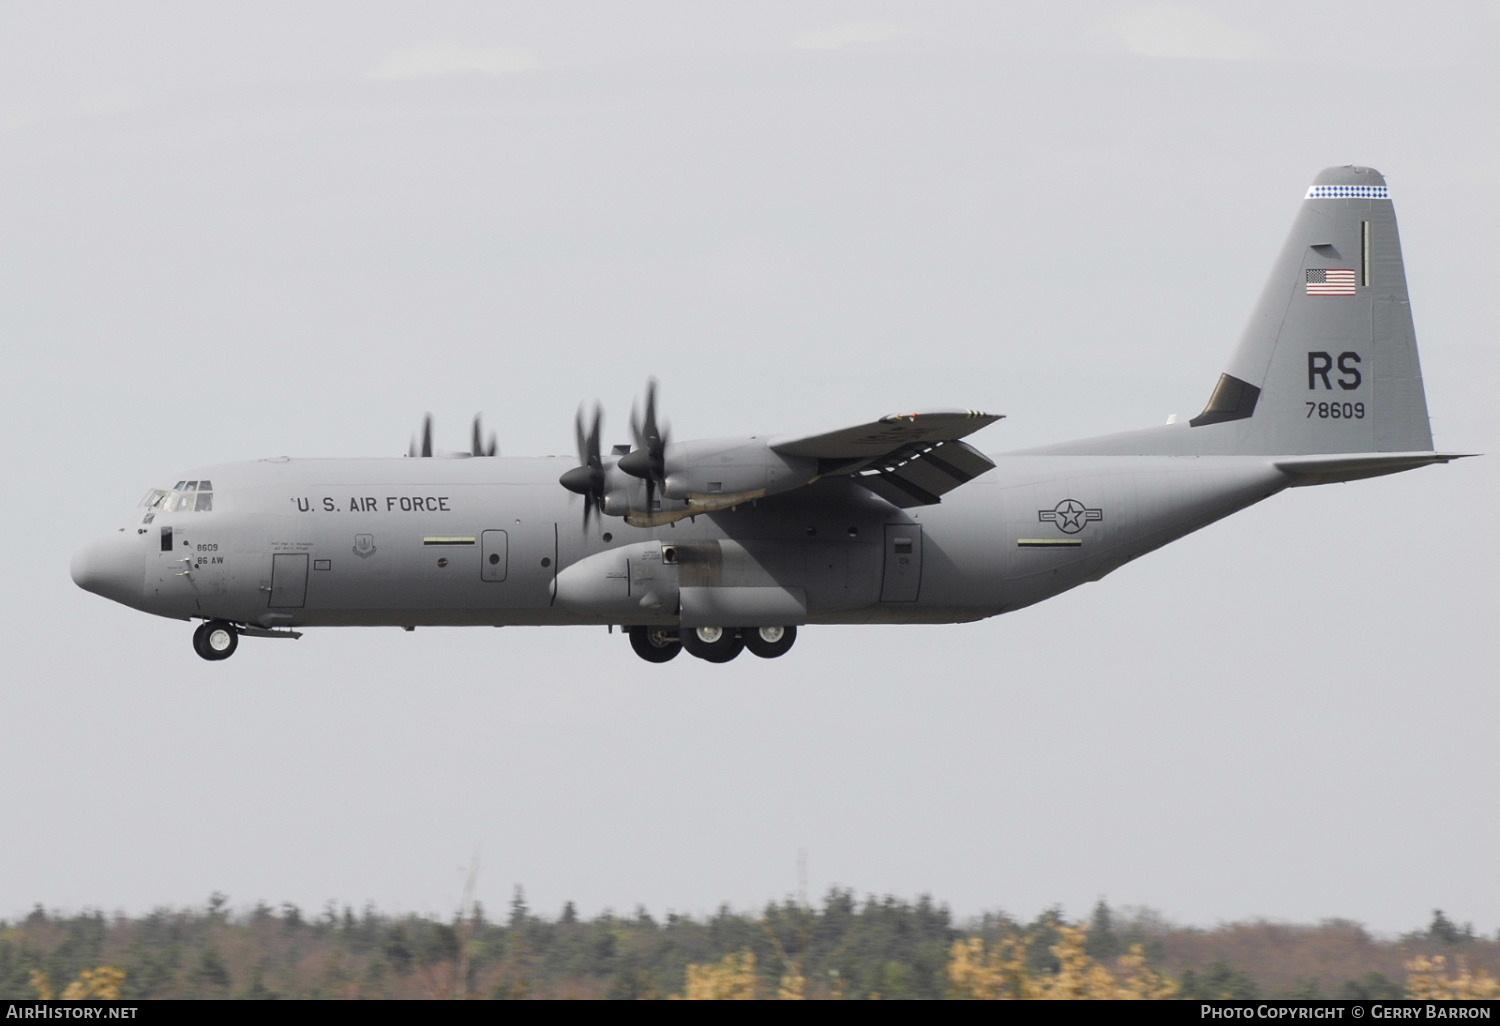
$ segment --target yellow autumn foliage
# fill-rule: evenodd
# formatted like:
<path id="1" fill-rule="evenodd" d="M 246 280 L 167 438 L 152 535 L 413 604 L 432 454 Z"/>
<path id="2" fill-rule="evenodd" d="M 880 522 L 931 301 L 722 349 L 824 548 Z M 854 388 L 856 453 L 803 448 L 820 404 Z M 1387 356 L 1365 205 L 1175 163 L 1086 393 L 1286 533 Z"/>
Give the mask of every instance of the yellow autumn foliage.
<path id="1" fill-rule="evenodd" d="M 717 963 L 688 965 L 686 972 L 686 989 L 681 999 L 692 1000 L 755 1000 L 758 996 L 759 980 L 754 952 L 746 950 L 739 954 L 731 953 Z"/>
<path id="2" fill-rule="evenodd" d="M 1407 991 L 1410 998 L 1420 1000 L 1449 1000 L 1500 999 L 1500 981 L 1482 971 L 1471 971 L 1462 957 L 1457 960 L 1457 976 L 1447 977 L 1446 957 L 1442 956 L 1420 956 L 1405 963 L 1408 971 Z"/>
<path id="3" fill-rule="evenodd" d="M 984 1000 L 1105 1000 L 1128 999 L 1161 1000 L 1174 996 L 1181 986 L 1157 971 L 1148 969 L 1141 944 L 1134 945 L 1113 970 L 1093 960 L 1086 951 L 1087 928 L 1058 925 L 1059 941 L 1049 949 L 1061 964 L 1056 972 L 1036 972 L 1029 966 L 1027 941 L 1019 937 L 1006 938 L 989 951 L 982 940 L 974 938 L 956 940 L 950 953 L 949 976 L 953 997 Z"/>
<path id="4" fill-rule="evenodd" d="M 70 983 L 60 995 L 60 1000 L 119 1000 L 121 996 L 121 986 L 126 977 L 125 971 L 111 966 L 103 966 L 95 969 L 82 971 L 78 979 Z M 57 998 L 48 974 L 39 970 L 33 970 L 30 975 L 30 981 L 40 1000 L 53 1000 Z"/>
<path id="5" fill-rule="evenodd" d="M 808 979 L 802 974 L 799 966 L 793 966 L 780 978 L 777 997 L 781 1000 L 805 1000 L 807 996 Z"/>
<path id="6" fill-rule="evenodd" d="M 1022 936 L 1010 936 L 990 946 L 977 937 L 954 940 L 948 965 L 950 996 L 961 999 L 1000 1000 L 1163 1000 L 1177 996 L 1182 985 L 1161 972 L 1148 967 L 1142 945 L 1135 944 L 1111 965 L 1099 963 L 1087 954 L 1088 927 L 1057 926 L 1058 941 L 1049 948 L 1059 964 L 1055 971 L 1036 971 L 1030 964 L 1030 942 Z M 1461 957 L 1451 975 L 1445 956 L 1423 956 L 1407 961 L 1407 995 L 1415 1000 L 1500 1000 L 1500 980 L 1481 970 L 1471 970 Z M 680 1000 L 756 1000 L 764 989 L 754 953 L 747 949 L 712 963 L 690 965 L 686 972 L 686 989 Z M 783 1000 L 805 1000 L 808 995 L 808 982 L 799 963 L 789 960 L 774 997 Z M 63 997 L 101 973 L 112 972 L 124 979 L 119 970 L 102 969 L 84 975 Z M 45 974 L 33 973 L 33 982 L 41 993 L 46 981 Z M 119 996 L 117 979 L 113 996 Z"/>

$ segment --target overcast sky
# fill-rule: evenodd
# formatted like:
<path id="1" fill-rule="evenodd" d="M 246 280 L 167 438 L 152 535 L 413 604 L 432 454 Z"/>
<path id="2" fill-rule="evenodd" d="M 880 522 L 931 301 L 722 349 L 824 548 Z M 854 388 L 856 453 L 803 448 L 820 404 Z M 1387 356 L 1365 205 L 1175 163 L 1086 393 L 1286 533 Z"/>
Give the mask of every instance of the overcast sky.
<path id="1" fill-rule="evenodd" d="M 608 435 L 623 437 L 630 402 L 654 373 L 676 437 L 825 430 L 921 406 L 976 407 L 1009 415 L 972 440 L 990 452 L 1153 424 L 1202 409 L 1314 173 L 1352 161 L 1381 169 L 1396 199 L 1437 447 L 1497 452 L 1497 9 L 1494 3 L 758 3 L 6 3 L 0 10 L 0 410 L 6 443 L 0 636 L 0 919 L 42 905 L 136 912 L 208 898 L 452 913 L 477 851 L 479 898 L 497 910 L 520 883 L 539 912 L 745 908 L 796 893 L 803 852 L 809 889 L 936 896 L 960 914 L 1144 904 L 1179 922 L 1347 917 L 1389 934 L 1425 925 L 1434 907 L 1490 933 L 1500 927 L 1497 457 L 1281 496 L 1083 588 L 1021 613 L 962 627 L 809 628 L 785 660 L 647 665 L 604 629 L 324 630 L 289 645 L 248 640 L 222 665 L 193 655 L 188 624 L 145 616 L 74 588 L 71 551 L 124 523 L 139 495 L 211 462 L 276 455 L 400 455 L 425 410 L 436 414 L 440 447 L 466 446 L 468 418 L 483 410 L 505 455 L 569 452 L 577 403 L 602 399 Z"/>

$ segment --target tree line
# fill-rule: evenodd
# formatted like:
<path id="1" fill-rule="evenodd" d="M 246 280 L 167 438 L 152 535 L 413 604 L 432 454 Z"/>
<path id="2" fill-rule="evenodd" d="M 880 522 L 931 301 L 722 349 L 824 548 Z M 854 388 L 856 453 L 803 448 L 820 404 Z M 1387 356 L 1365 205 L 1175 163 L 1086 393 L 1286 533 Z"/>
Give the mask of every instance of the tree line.
<path id="1" fill-rule="evenodd" d="M 79 997 L 242 999 L 309 998 L 576 998 L 655 999 L 685 997 L 904 999 L 1068 997 L 1215 998 L 1308 997 L 1500 996 L 1500 937 L 1484 938 L 1438 911 L 1427 926 L 1395 939 L 1377 939 L 1356 923 L 1337 919 L 1307 927 L 1258 921 L 1203 929 L 1173 925 L 1148 909 L 1115 910 L 1101 900 L 1086 919 L 1071 920 L 1055 907 L 1027 922 L 997 911 L 958 924 L 947 907 L 924 895 L 913 901 L 832 889 L 817 903 L 789 899 L 750 913 L 723 906 L 709 916 L 604 913 L 584 919 L 570 901 L 555 917 L 535 914 L 518 887 L 503 917 L 494 920 L 477 904 L 454 916 L 395 915 L 331 904 L 312 914 L 291 903 L 234 911 L 218 892 L 200 909 L 160 909 L 135 917 L 92 910 L 69 914 L 37 908 L 16 922 L 0 921 L 0 998 Z"/>

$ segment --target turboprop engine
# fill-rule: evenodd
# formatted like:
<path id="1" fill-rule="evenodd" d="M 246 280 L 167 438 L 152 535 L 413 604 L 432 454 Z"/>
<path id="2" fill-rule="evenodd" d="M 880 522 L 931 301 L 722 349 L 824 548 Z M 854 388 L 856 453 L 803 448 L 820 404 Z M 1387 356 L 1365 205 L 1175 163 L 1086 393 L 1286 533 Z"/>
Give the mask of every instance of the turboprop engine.
<path id="1" fill-rule="evenodd" d="M 665 448 L 662 461 L 666 473 L 657 481 L 661 498 L 673 503 L 662 502 L 660 509 L 647 510 L 634 503 L 642 496 L 621 490 L 621 499 L 628 498 L 629 506 L 622 502 L 617 512 L 606 501 L 606 512 L 629 517 L 633 523 L 646 518 L 642 514 L 653 514 L 655 524 L 683 516 L 724 509 L 752 500 L 804 486 L 818 477 L 818 463 L 812 459 L 784 456 L 772 450 L 763 437 L 711 439 L 671 445 Z M 621 458 L 616 468 L 627 475 L 644 469 L 643 450 L 638 449 Z"/>
<path id="2" fill-rule="evenodd" d="M 710 439 L 672 445 L 665 425 L 657 422 L 654 380 L 648 384 L 644 416 L 632 414 L 633 450 L 617 457 L 603 457 L 600 448 L 601 409 L 596 405 L 587 428 L 581 407 L 575 425 L 579 465 L 561 476 L 560 484 L 586 498 L 584 513 L 585 526 L 593 512 L 622 517 L 635 526 L 656 526 L 701 513 L 719 510 L 812 483 L 819 475 L 818 459 L 775 452 L 765 437 Z"/>

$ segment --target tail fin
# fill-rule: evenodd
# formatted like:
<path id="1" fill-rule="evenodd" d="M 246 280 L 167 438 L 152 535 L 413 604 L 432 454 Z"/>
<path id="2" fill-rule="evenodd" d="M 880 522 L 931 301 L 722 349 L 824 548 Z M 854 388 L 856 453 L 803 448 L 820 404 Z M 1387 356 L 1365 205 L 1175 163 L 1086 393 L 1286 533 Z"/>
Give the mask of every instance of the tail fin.
<path id="1" fill-rule="evenodd" d="M 1189 422 L 1193 428 L 1216 426 L 1233 452 L 1287 454 L 1427 451 L 1432 441 L 1396 221 L 1385 178 L 1371 168 L 1348 166 L 1325 170 L 1315 178 L 1235 354 L 1202 413 Z"/>
<path id="2" fill-rule="evenodd" d="M 1321 171 L 1307 191 L 1301 209 L 1226 372 L 1220 376 L 1205 409 L 1188 423 L 1048 447 L 1038 452 L 1107 454 L 1300 455 L 1431 451 L 1432 441 L 1395 216 L 1385 178 L 1371 168 L 1344 166 Z"/>

